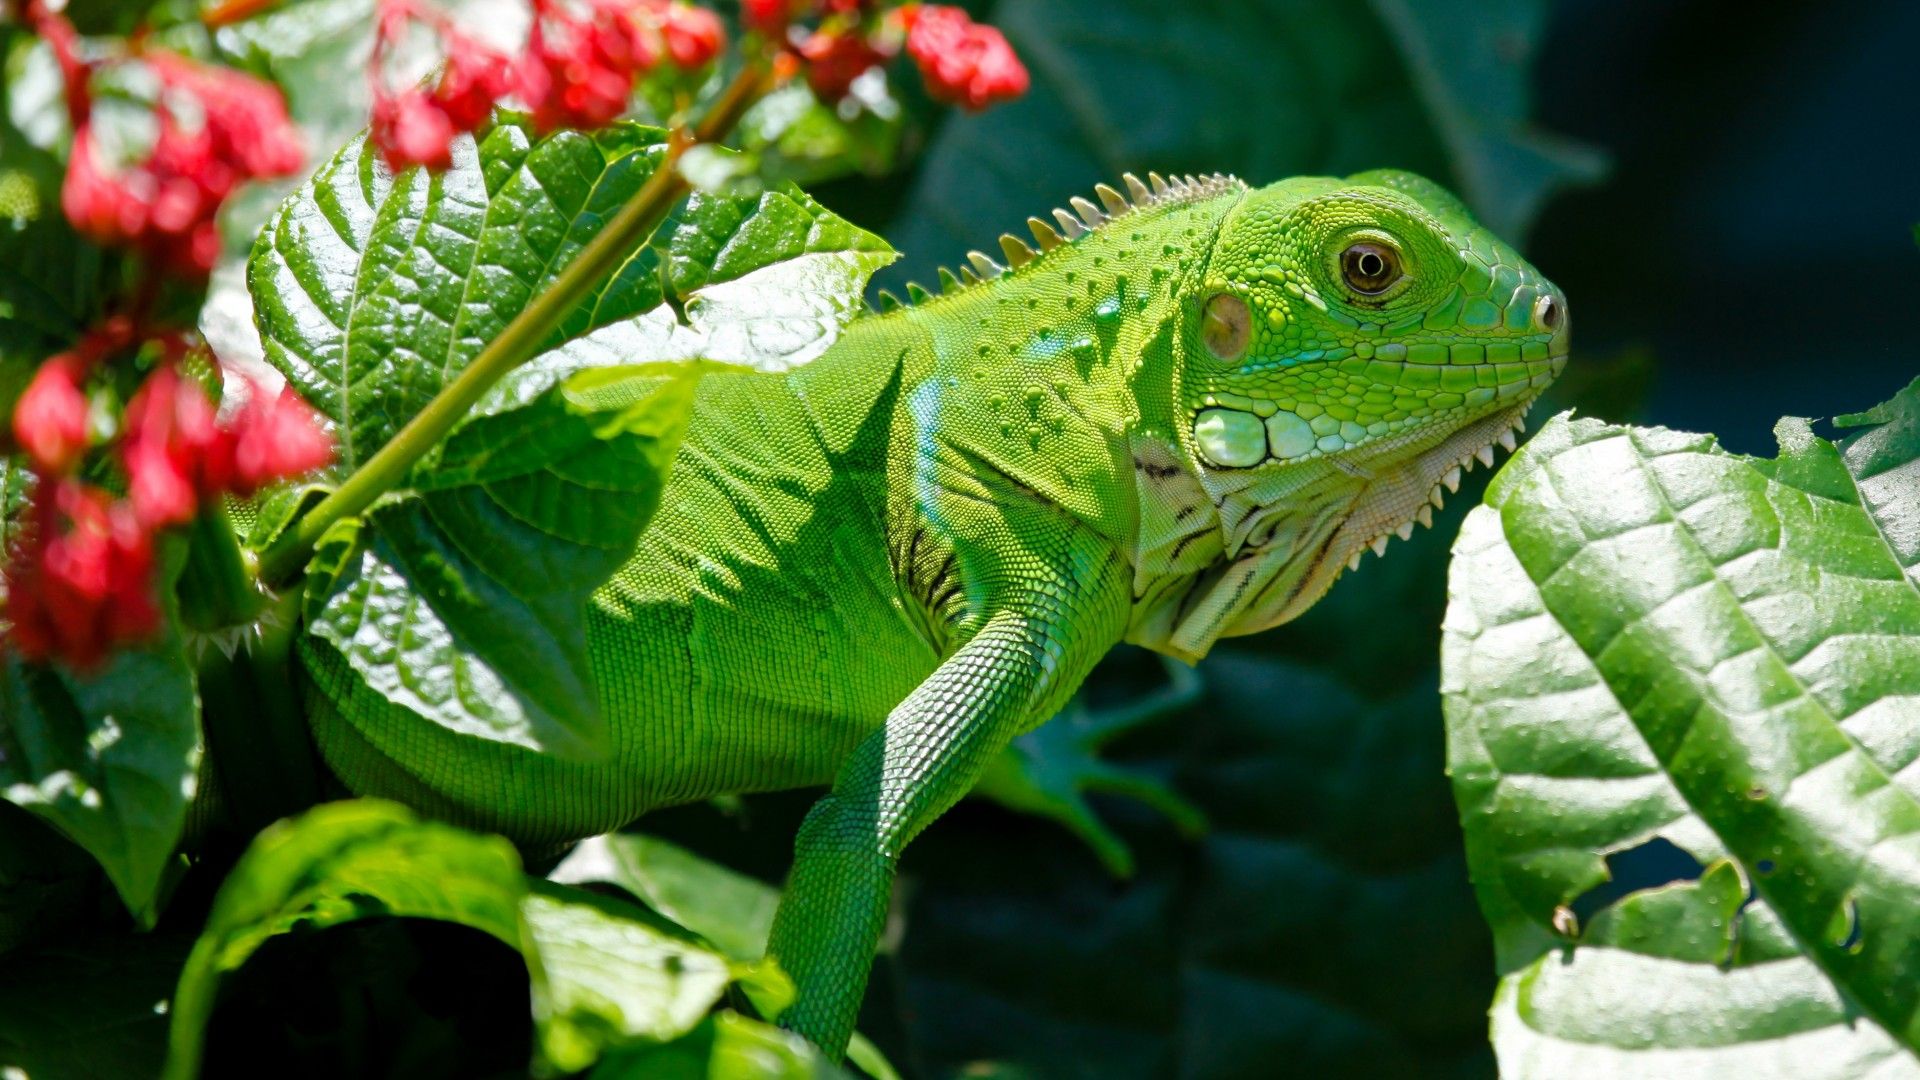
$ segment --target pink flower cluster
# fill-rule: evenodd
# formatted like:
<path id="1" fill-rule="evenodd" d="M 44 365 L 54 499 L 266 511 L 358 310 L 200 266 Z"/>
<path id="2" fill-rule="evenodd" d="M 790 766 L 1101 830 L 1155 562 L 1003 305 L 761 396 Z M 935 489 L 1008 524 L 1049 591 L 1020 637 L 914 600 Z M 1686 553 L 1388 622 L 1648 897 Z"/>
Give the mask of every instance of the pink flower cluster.
<path id="1" fill-rule="evenodd" d="M 456 134 L 478 130 L 499 100 L 512 94 L 528 107 L 539 130 L 603 127 L 625 111 L 635 78 L 664 61 L 679 69 L 698 70 L 712 61 L 724 45 L 724 30 L 714 12 L 672 0 L 532 0 L 533 20 L 525 53 L 517 63 L 488 50 L 456 30 L 441 13 L 415 0 L 381 0 L 380 28 L 376 48 L 372 137 L 391 167 L 398 169 L 420 164 L 437 170 L 450 164 L 450 143 Z M 439 35 L 448 59 L 433 86 L 390 92 L 381 77 L 381 58 L 412 22 L 425 25 Z"/>
<path id="2" fill-rule="evenodd" d="M 130 162 L 110 159 L 93 124 L 91 80 L 97 65 L 79 60 L 72 26 L 34 3 L 29 9 L 36 28 L 49 43 L 63 70 L 74 137 L 61 199 L 63 210 L 77 231 L 100 244 L 140 249 L 169 271 L 204 278 L 221 251 L 216 216 L 231 192 L 248 179 L 292 175 L 303 163 L 303 151 L 279 90 L 274 85 L 233 70 L 202 65 L 165 51 L 150 50 L 112 62 L 145 66 L 160 87 L 152 103 L 156 137 L 143 156 Z"/>
<path id="3" fill-rule="evenodd" d="M 15 406 L 11 426 L 14 440 L 26 453 L 35 474 L 34 494 L 24 533 L 9 552 L 4 574 L 9 642 L 30 660 L 58 657 L 81 668 L 97 663 L 111 648 L 148 637 L 160 626 L 152 576 L 153 537 L 159 530 L 190 521 L 202 506 L 227 494 L 250 495 L 266 483 L 316 469 L 332 460 L 333 443 L 310 408 L 286 390 L 275 396 L 249 384 L 245 401 L 223 419 L 209 394 L 178 366 L 188 344 L 180 334 L 162 335 L 163 358 L 127 404 L 116 450 L 128 493 L 120 499 L 77 475 L 90 444 L 91 408 L 85 386 L 94 369 L 141 337 L 128 319 L 115 317 L 87 334 L 70 350 L 44 362 Z"/>
<path id="4" fill-rule="evenodd" d="M 743 0 L 743 18 L 748 26 L 770 40 L 785 43 L 803 64 L 810 85 L 822 100 L 839 101 L 862 73 L 887 62 L 897 53 L 902 30 L 906 49 L 934 99 L 976 110 L 1023 95 L 1029 87 L 1028 72 L 999 30 L 974 22 L 963 9 L 948 5 L 909 3 L 884 14 L 877 14 L 872 0 Z M 819 25 L 810 31 L 795 33 L 792 21 L 808 15 L 819 16 Z"/>

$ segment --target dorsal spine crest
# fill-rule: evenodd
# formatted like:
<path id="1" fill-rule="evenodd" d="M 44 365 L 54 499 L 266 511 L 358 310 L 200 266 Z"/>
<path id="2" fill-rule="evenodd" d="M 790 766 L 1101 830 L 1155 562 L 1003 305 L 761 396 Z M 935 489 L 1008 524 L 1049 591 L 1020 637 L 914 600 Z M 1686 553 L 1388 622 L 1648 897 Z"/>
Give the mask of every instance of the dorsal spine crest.
<path id="1" fill-rule="evenodd" d="M 1126 192 L 1104 183 L 1096 185 L 1093 191 L 1100 204 L 1076 194 L 1066 207 L 1052 210 L 1053 225 L 1037 216 L 1026 219 L 1036 247 L 1011 233 L 1003 234 L 998 241 L 1006 265 L 979 251 L 971 251 L 957 273 L 945 267 L 938 268 L 939 291 L 933 293 L 913 281 L 906 285 L 907 297 L 905 301 L 882 289 L 876 311 L 884 313 L 925 303 L 937 296 L 950 295 L 1022 269 L 1045 255 L 1141 210 L 1196 201 L 1243 189 L 1245 184 L 1231 175 L 1216 173 L 1204 176 L 1177 176 L 1169 180 L 1151 171 L 1145 182 L 1130 172 L 1122 176 Z"/>

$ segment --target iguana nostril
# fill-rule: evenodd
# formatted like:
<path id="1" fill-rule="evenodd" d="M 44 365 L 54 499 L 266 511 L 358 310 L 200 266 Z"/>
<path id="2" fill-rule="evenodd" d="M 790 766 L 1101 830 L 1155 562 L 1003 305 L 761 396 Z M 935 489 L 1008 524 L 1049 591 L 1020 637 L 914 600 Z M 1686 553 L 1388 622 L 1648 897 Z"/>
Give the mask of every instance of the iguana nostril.
<path id="1" fill-rule="evenodd" d="M 1544 295 L 1535 303 L 1535 322 L 1545 330 L 1551 331 L 1557 329 L 1562 319 L 1563 304 L 1551 295 Z"/>

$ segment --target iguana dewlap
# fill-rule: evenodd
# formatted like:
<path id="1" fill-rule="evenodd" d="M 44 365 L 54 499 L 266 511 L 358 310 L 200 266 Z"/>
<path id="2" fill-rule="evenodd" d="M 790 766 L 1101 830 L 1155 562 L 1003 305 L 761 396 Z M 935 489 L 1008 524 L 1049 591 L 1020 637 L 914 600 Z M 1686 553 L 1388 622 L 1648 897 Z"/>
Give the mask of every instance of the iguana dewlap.
<path id="1" fill-rule="evenodd" d="M 540 845 L 618 828 L 654 808 L 723 794 L 833 784 L 805 821 L 770 948 L 801 994 L 784 1021 L 835 1054 L 848 1039 L 904 845 L 969 790 L 1011 739 L 1050 718 L 1109 648 L 1128 640 L 1192 662 L 1223 636 L 1250 633 L 1295 617 L 1321 596 L 1344 567 L 1421 521 L 1477 455 L 1485 462 L 1566 360 L 1568 320 L 1561 293 L 1439 187 L 1407 173 L 1375 172 L 1344 179 L 1297 178 L 1252 191 L 1229 177 L 1127 185 L 1030 223 L 1038 248 L 1004 239 L 1010 271 L 977 254 L 964 285 L 855 322 L 818 361 L 789 373 L 706 376 L 658 513 L 633 560 L 594 597 L 588 633 L 614 753 L 601 762 L 568 762 L 423 723 L 364 688 L 318 638 L 303 642 L 315 736 L 329 764 L 352 787 Z"/>

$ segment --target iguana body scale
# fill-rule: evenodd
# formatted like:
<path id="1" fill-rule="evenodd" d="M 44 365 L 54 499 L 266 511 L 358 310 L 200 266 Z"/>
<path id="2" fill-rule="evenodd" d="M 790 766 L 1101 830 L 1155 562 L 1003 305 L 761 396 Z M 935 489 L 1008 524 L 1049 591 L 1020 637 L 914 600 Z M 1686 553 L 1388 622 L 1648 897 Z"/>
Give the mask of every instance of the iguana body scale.
<path id="1" fill-rule="evenodd" d="M 329 764 L 349 785 L 540 846 L 616 828 L 655 808 L 724 794 L 832 784 L 803 826 L 770 950 L 800 987 L 788 1023 L 835 1054 L 845 1045 L 886 909 L 894 865 L 907 842 L 973 786 L 1010 740 L 1050 718 L 1111 646 L 1128 639 L 1191 662 L 1223 637 L 1291 619 L 1321 595 L 1351 558 L 1417 519 L 1474 454 L 1506 435 L 1565 358 L 1564 299 L 1441 190 L 1413 176 L 1382 173 L 1342 180 L 1300 179 L 1253 191 L 1225 178 L 1107 190 L 1032 226 L 1039 251 L 1008 242 L 1012 272 L 976 256 L 974 285 L 854 322 L 818 361 L 789 373 L 705 376 L 658 512 L 632 561 L 594 597 L 587 632 L 613 752 L 600 761 L 569 761 L 423 724 L 362 686 L 322 644 L 305 645 L 315 737 Z"/>

